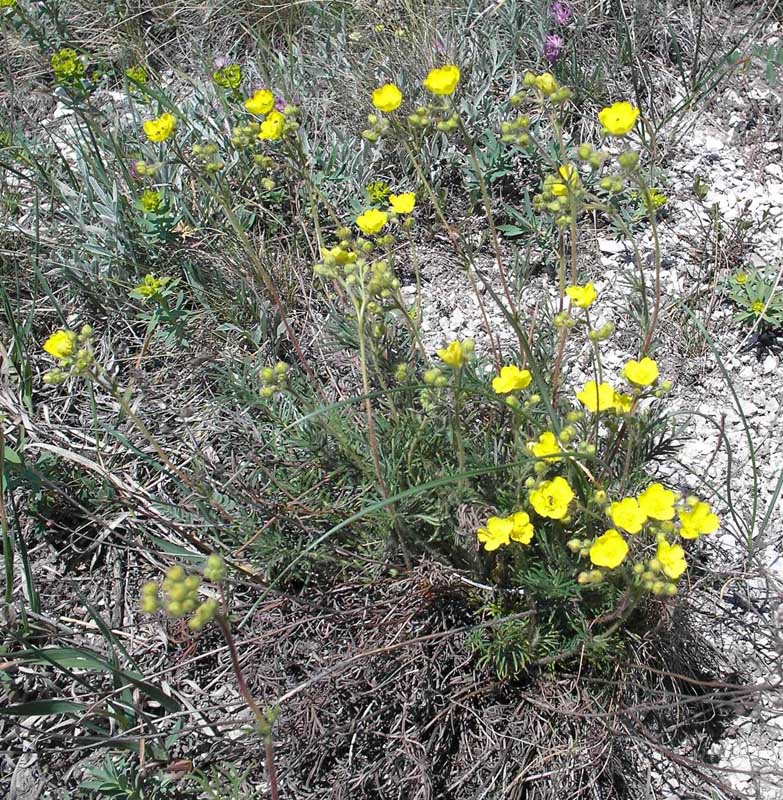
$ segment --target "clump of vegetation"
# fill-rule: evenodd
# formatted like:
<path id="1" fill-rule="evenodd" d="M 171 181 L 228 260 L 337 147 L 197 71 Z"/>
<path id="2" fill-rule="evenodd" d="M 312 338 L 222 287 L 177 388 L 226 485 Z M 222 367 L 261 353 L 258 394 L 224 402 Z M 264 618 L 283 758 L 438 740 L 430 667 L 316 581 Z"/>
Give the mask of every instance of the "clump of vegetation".
<path id="1" fill-rule="evenodd" d="M 434 682 L 414 700 L 411 737 L 457 771 L 434 788 L 445 797 L 453 780 L 473 791 L 464 744 L 453 739 L 454 714 L 493 691 L 505 698 L 566 674 L 609 704 L 647 690 L 622 677 L 627 664 L 644 657 L 666 669 L 684 595 L 703 603 L 711 585 L 702 563 L 702 540 L 728 524 L 750 543 L 760 523 L 732 506 L 728 490 L 703 479 L 694 493 L 655 472 L 672 473 L 685 414 L 671 403 L 674 383 L 656 349 L 663 311 L 659 222 L 668 207 L 656 161 L 659 121 L 638 101 L 611 99 L 577 62 L 579 40 L 590 32 L 569 3 L 541 3 L 536 29 L 520 29 L 521 5 L 499 4 L 490 59 L 469 53 L 472 31 L 487 15 L 465 12 L 462 34 L 445 43 L 414 11 L 363 27 L 356 9 L 322 10 L 311 36 L 343 64 L 366 58 L 366 75 L 350 74 L 355 104 L 330 104 L 332 78 L 319 98 L 302 99 L 304 84 L 327 76 L 301 57 L 293 39 L 288 59 L 268 49 L 263 73 L 232 52 L 209 63 L 202 76 L 164 78 L 153 58 L 106 65 L 69 38 L 54 6 L 8 2 L 2 20 L 42 49 L 67 123 L 47 140 L 14 128 L 2 148 L 4 167 L 36 196 L 30 296 L 45 298 L 45 311 L 13 314 L 6 370 L 28 416 L 42 405 L 68 429 L 89 431 L 79 448 L 55 444 L 51 452 L 102 483 L 100 506 L 78 496 L 79 521 L 110 513 L 146 561 L 126 586 L 140 607 L 107 623 L 97 605 L 84 601 L 106 653 L 66 646 L 24 620 L 3 654 L 11 661 L 95 671 L 77 700 L 59 700 L 56 679 L 10 705 L 13 716 L 69 715 L 108 748 L 135 751 L 87 766 L 80 789 L 113 797 L 246 796 L 253 776 L 263 778 L 271 798 L 294 796 L 294 763 L 374 759 L 379 743 L 359 728 L 373 680 L 384 697 L 394 679 L 379 673 L 314 701 L 307 693 L 365 659 L 405 657 Z M 264 755 L 232 766 L 222 743 L 225 720 L 199 718 L 221 749 L 211 773 L 189 762 L 199 734 L 181 725 L 193 702 L 168 690 L 115 630 L 151 624 L 190 664 L 225 648 L 240 704 L 229 707 L 235 726 L 260 737 Z M 482 323 L 476 337 L 438 338 L 424 320 L 426 248 L 433 241 L 461 276 Z M 619 231 L 631 248 L 627 308 L 602 295 L 581 246 L 596 225 Z M 52 517 L 52 484 L 23 438 L 0 450 L 15 495 L 46 496 L 29 514 Z M 8 604 L 19 565 L 32 620 L 44 619 L 18 507 L 2 516 Z M 777 296 L 761 273 L 742 273 L 726 289 L 743 314 L 776 325 Z M 310 622 L 329 625 L 343 614 L 348 627 L 369 618 L 375 641 L 329 634 L 328 664 L 284 632 Z M 254 674 L 252 640 L 241 635 L 256 614 L 267 624 L 280 612 L 286 656 L 264 665 L 275 678 Z M 292 756 L 306 710 L 286 721 L 288 707 L 321 703 L 349 719 L 349 730 L 327 730 Z M 412 776 L 385 762 L 359 782 L 368 797 L 392 785 L 416 792 Z M 522 299 L 534 247 L 551 274 L 551 293 L 534 306 Z M 605 356 L 619 336 L 606 310 L 628 319 L 622 347 L 633 355 L 615 370 Z M 512 58 L 530 39 L 547 65 L 517 72 Z M 112 558 L 98 535 L 83 547 L 98 572 Z M 121 88 L 121 117 L 99 99 L 108 76 Z M 455 674 L 478 681 L 466 695 L 443 696 Z M 181 766 L 150 777 L 145 770 L 146 747 L 158 763 Z M 193 427 L 183 421 L 206 397 L 210 413 Z M 107 719 L 93 722 L 87 698 L 98 694 Z M 641 257 L 639 233 L 652 241 L 651 266 Z M 690 91 L 699 95 L 701 66 L 693 62 Z M 508 737 L 524 742 L 530 731 L 509 723 Z M 708 687 L 710 674 L 676 676 Z M 674 740 L 681 730 L 667 722 L 660 736 Z M 630 796 L 641 784 L 629 778 L 620 796 Z M 563 785 L 581 784 L 587 773 L 579 769 Z M 42 248 L 54 266 L 41 270 Z M 213 681 L 207 669 L 192 684 Z M 125 554 L 110 566 L 121 575 Z"/>

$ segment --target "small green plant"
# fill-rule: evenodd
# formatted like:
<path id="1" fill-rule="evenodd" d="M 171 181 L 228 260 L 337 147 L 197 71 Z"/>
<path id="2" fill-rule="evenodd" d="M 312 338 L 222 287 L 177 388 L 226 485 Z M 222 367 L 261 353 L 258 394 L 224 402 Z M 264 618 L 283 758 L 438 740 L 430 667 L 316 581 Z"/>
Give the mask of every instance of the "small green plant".
<path id="1" fill-rule="evenodd" d="M 735 320 L 743 325 L 749 323 L 759 325 L 762 329 L 766 327 L 778 328 L 783 327 L 783 289 L 780 284 L 780 273 L 767 269 L 748 268 L 735 273 L 729 277 L 724 286 L 725 295 L 739 308 L 735 315 Z"/>
<path id="2" fill-rule="evenodd" d="M 176 782 L 156 772 L 145 775 L 129 756 L 115 757 L 106 754 L 103 764 L 85 767 L 85 772 L 89 776 L 80 782 L 79 787 L 89 797 L 93 797 L 97 800 L 162 800 L 179 796 Z"/>

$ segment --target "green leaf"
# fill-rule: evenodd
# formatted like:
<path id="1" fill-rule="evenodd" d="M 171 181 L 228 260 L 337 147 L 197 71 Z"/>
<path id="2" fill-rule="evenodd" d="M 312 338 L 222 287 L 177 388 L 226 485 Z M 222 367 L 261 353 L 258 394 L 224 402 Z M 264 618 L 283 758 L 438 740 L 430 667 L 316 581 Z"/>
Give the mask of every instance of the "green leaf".
<path id="1" fill-rule="evenodd" d="M 87 705 L 71 701 L 61 700 L 42 700 L 19 704 L 11 706 L 0 707 L 0 715 L 24 717 L 46 716 L 58 714 L 79 714 L 87 709 Z"/>
<path id="2" fill-rule="evenodd" d="M 3 457 L 6 462 L 17 464 L 21 464 L 21 459 L 14 449 L 6 444 L 3 450 Z"/>

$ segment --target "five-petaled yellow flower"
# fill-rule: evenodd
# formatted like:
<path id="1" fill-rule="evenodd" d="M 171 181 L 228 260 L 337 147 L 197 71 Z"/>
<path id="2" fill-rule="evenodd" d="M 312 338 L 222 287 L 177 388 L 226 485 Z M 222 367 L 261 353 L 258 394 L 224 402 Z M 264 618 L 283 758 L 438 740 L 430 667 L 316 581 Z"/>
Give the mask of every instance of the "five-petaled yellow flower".
<path id="1" fill-rule="evenodd" d="M 620 101 L 602 109 L 598 116 L 600 122 L 605 132 L 610 135 L 620 137 L 627 135 L 634 127 L 639 116 L 639 109 L 626 101 Z"/>
<path id="2" fill-rule="evenodd" d="M 410 192 L 397 195 L 393 194 L 389 194 L 389 201 L 392 212 L 403 215 L 411 213 L 415 206 L 415 193 Z"/>
<path id="3" fill-rule="evenodd" d="M 478 539 L 487 551 L 493 551 L 514 541 L 526 545 L 530 543 L 534 535 L 534 529 L 528 514 L 524 512 L 517 512 L 508 517 L 501 517 L 493 516 L 487 519 L 486 526 L 479 528 L 477 532 Z"/>
<path id="4" fill-rule="evenodd" d="M 574 497 L 573 491 L 568 483 L 564 478 L 558 476 L 550 480 L 542 482 L 537 488 L 530 492 L 529 499 L 535 511 L 541 516 L 558 520 L 565 518 L 568 513 L 568 507 Z"/>
<path id="5" fill-rule="evenodd" d="M 573 285 L 566 287 L 566 293 L 573 304 L 580 308 L 587 308 L 597 299 L 597 294 L 593 283 L 587 283 L 585 286 Z"/>
<path id="6" fill-rule="evenodd" d="M 649 518 L 661 521 L 667 521 L 673 519 L 674 515 L 674 504 L 677 497 L 674 492 L 666 488 L 659 483 L 652 483 L 637 497 L 638 501 L 641 508 Z"/>
<path id="7" fill-rule="evenodd" d="M 382 86 L 374 90 L 372 94 L 372 101 L 375 108 L 383 112 L 391 112 L 397 109 L 401 104 L 403 99 L 403 95 L 397 86 L 391 83 L 387 83 Z"/>
<path id="8" fill-rule="evenodd" d="M 719 526 L 719 519 L 717 515 L 713 513 L 709 504 L 702 501 L 697 501 L 688 508 L 678 512 L 678 514 L 681 525 L 680 535 L 685 539 L 694 539 L 700 536 L 715 532 Z"/>
<path id="9" fill-rule="evenodd" d="M 512 531 L 514 526 L 512 520 L 507 518 L 493 516 L 488 518 L 486 526 L 478 529 L 477 533 L 478 541 L 484 545 L 485 550 L 489 551 L 493 551 L 502 546 L 509 544 Z"/>
<path id="10" fill-rule="evenodd" d="M 467 351 L 461 341 L 454 340 L 445 348 L 437 350 L 438 357 L 446 364 L 454 368 L 458 368 L 462 366 Z"/>
<path id="11" fill-rule="evenodd" d="M 282 137 L 285 120 L 285 116 L 279 111 L 274 110 L 269 112 L 265 120 L 261 123 L 260 130 L 257 137 L 262 140 L 278 140 Z"/>
<path id="12" fill-rule="evenodd" d="M 262 115 L 268 114 L 274 107 L 275 103 L 275 98 L 273 93 L 267 89 L 260 89 L 255 91 L 252 97 L 244 101 L 244 106 L 246 110 L 253 114 Z"/>
<path id="13" fill-rule="evenodd" d="M 526 545 L 531 542 L 534 535 L 534 529 L 529 516 L 526 512 L 520 511 L 513 514 L 510 518 L 512 522 L 512 530 L 510 536 L 513 541 Z"/>
<path id="14" fill-rule="evenodd" d="M 460 79 L 460 71 L 458 67 L 454 65 L 446 65 L 439 68 L 435 68 L 431 70 L 423 82 L 423 87 L 433 94 L 445 96 L 453 94 Z"/>
<path id="15" fill-rule="evenodd" d="M 597 566 L 610 569 L 614 569 L 622 563 L 627 555 L 629 549 L 627 543 L 618 531 L 614 529 L 610 529 L 595 540 L 589 550 L 589 556 L 592 563 Z"/>
<path id="16" fill-rule="evenodd" d="M 667 540 L 663 538 L 659 540 L 657 547 L 656 558 L 660 564 L 663 572 L 671 579 L 676 580 L 684 573 L 687 568 L 687 562 L 685 558 L 683 548 L 677 544 L 669 544 Z"/>
<path id="17" fill-rule="evenodd" d="M 552 194 L 558 197 L 562 197 L 566 195 L 570 189 L 575 189 L 579 187 L 580 183 L 580 178 L 577 170 L 572 164 L 565 164 L 560 167 L 558 171 L 559 175 L 562 180 L 554 183 L 551 188 Z"/>
<path id="18" fill-rule="evenodd" d="M 69 330 L 59 329 L 48 337 L 43 346 L 43 350 L 52 356 L 58 359 L 66 358 L 72 355 L 75 349 L 77 338 L 77 334 Z"/>
<path id="19" fill-rule="evenodd" d="M 511 392 L 525 389 L 531 383 L 532 377 L 528 370 L 521 370 L 517 367 L 513 365 L 508 365 L 502 367 L 499 375 L 492 379 L 492 387 L 496 394 L 506 394 Z"/>
<path id="20" fill-rule="evenodd" d="M 552 458 L 560 453 L 561 449 L 554 433 L 549 431 L 542 432 L 537 441 L 528 443 L 527 448 L 530 452 L 538 458 L 545 458 L 549 461 L 558 461 L 558 458 Z"/>
<path id="21" fill-rule="evenodd" d="M 637 499 L 628 497 L 611 504 L 609 510 L 609 515 L 616 526 L 632 534 L 638 533 L 647 520 L 647 514 L 640 506 Z"/>
<path id="22" fill-rule="evenodd" d="M 590 411 L 594 413 L 614 409 L 616 406 L 616 393 L 612 386 L 606 383 L 596 384 L 596 381 L 589 381 L 584 384 L 583 390 L 576 394 L 578 400 Z"/>
<path id="23" fill-rule="evenodd" d="M 176 118 L 171 114 L 166 112 L 154 119 L 145 121 L 143 125 L 143 130 L 149 141 L 156 142 L 162 142 L 167 140 L 173 132 L 176 126 Z"/>
<path id="24" fill-rule="evenodd" d="M 624 377 L 631 383 L 637 386 L 642 387 L 650 386 L 657 381 L 659 374 L 657 363 L 652 359 L 648 357 L 644 357 L 640 361 L 632 360 L 628 361 L 623 370 Z"/>
<path id="25" fill-rule="evenodd" d="M 387 213 L 376 209 L 370 209 L 363 213 L 356 219 L 356 223 L 360 230 L 366 235 L 373 235 L 378 233 L 384 228 L 388 221 L 388 217 Z"/>

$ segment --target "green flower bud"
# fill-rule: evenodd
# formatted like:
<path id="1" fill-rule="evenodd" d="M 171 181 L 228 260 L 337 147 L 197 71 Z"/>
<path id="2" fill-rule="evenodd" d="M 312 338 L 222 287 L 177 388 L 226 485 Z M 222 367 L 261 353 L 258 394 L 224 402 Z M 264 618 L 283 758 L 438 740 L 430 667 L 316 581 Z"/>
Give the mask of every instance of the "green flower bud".
<path id="1" fill-rule="evenodd" d="M 624 169 L 629 171 L 633 170 L 638 166 L 639 160 L 639 153 L 636 151 L 628 151 L 619 155 L 618 160 L 619 165 Z"/>

